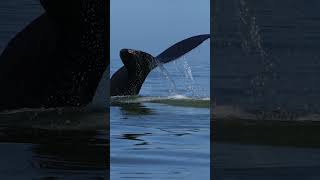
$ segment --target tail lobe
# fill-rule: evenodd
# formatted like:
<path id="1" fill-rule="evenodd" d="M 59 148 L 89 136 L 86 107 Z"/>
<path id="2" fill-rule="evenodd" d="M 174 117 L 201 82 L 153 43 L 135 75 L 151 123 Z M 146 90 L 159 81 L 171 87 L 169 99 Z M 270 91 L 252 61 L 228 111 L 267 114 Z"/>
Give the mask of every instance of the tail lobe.
<path id="1" fill-rule="evenodd" d="M 156 59 L 163 63 L 167 63 L 171 61 L 179 58 L 192 50 L 198 46 L 203 42 L 209 38 L 210 38 L 210 34 L 202 34 L 204 35 L 199 35 L 188 38 L 181 41 L 173 45 L 164 51 L 156 57 Z"/>

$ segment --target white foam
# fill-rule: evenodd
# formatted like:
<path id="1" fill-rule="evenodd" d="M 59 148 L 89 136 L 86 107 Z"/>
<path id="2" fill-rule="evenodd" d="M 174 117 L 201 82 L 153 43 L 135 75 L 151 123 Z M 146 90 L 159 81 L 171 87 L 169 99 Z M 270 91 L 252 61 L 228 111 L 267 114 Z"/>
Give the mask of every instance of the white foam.
<path id="1" fill-rule="evenodd" d="M 177 95 L 168 96 L 167 99 L 193 99 L 190 97 L 188 97 L 184 95 L 176 94 Z"/>

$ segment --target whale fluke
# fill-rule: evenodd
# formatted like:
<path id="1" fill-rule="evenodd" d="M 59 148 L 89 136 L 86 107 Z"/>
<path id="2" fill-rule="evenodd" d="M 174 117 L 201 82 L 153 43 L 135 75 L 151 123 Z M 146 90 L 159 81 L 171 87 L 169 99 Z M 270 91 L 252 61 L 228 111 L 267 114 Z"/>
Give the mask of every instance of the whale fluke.
<path id="1" fill-rule="evenodd" d="M 154 69 L 160 63 L 167 63 L 171 61 L 175 60 L 179 58 L 198 46 L 203 42 L 209 38 L 210 38 L 210 34 L 200 35 L 191 37 L 181 41 L 173 45 L 164 51 L 156 57 L 144 52 L 136 50 L 128 49 L 122 49 L 120 52 L 120 57 L 124 65 L 112 76 L 111 81 L 111 96 L 118 96 L 135 95 L 139 94 L 141 88 L 146 78 L 152 69 Z"/>
<path id="2" fill-rule="evenodd" d="M 173 45 L 164 51 L 156 57 L 157 59 L 158 60 L 163 63 L 166 63 L 179 58 L 192 50 L 201 44 L 201 43 L 210 38 L 210 34 L 204 34 L 202 35 L 194 36 L 181 41 Z"/>

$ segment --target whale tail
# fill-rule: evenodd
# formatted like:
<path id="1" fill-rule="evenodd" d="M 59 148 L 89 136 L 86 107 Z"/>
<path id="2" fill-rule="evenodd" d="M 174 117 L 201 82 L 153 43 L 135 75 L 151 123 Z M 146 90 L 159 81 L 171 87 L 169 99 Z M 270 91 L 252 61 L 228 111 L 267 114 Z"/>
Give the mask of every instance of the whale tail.
<path id="1" fill-rule="evenodd" d="M 204 35 L 199 35 L 188 38 L 181 41 L 173 45 L 158 55 L 156 58 L 158 60 L 162 63 L 167 63 L 173 60 L 175 60 L 186 54 L 201 44 L 201 43 L 210 38 L 210 34 L 202 34 Z"/>
<path id="2" fill-rule="evenodd" d="M 120 52 L 120 56 L 124 66 L 117 71 L 111 78 L 111 96 L 137 95 L 150 71 L 159 65 L 159 63 L 163 63 L 162 64 L 170 62 L 179 58 L 198 46 L 204 41 L 211 37 L 208 33 L 203 35 L 200 35 L 191 37 L 181 41 L 173 45 L 164 51 L 156 57 L 153 56 L 145 52 L 136 50 L 128 49 L 122 49 Z"/>

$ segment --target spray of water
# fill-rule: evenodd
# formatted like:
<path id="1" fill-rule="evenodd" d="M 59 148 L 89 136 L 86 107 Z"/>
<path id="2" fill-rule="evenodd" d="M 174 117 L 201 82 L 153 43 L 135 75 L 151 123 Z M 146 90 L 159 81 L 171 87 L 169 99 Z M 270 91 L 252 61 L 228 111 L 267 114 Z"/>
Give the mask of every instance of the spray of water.
<path id="1" fill-rule="evenodd" d="M 185 89 L 188 94 L 187 95 L 195 97 L 195 93 L 196 94 L 194 90 L 195 84 L 194 77 L 193 79 L 192 71 L 191 67 L 186 60 L 186 57 L 184 56 L 179 59 L 179 60 L 174 62 L 175 68 L 177 71 L 178 72 L 184 75 L 184 76 L 183 80 Z"/>
<path id="2" fill-rule="evenodd" d="M 188 62 L 186 57 L 182 57 L 184 58 L 181 61 L 182 65 L 179 67 L 183 67 L 182 71 L 184 75 L 185 79 L 185 87 L 188 91 L 192 97 L 196 97 L 197 99 L 201 99 L 205 97 L 208 98 L 208 94 L 205 93 L 205 89 L 199 84 L 195 80 L 192 71 L 192 69 Z M 205 45 L 204 43 L 203 45 L 201 45 L 193 51 L 188 54 L 188 58 L 191 59 L 196 62 L 200 62 L 199 59 L 198 61 L 200 52 L 202 46 L 206 46 Z M 202 68 L 202 65 L 201 66 Z"/>
<path id="3" fill-rule="evenodd" d="M 173 61 L 176 72 L 177 72 L 183 75 L 182 77 L 184 78 L 180 79 L 179 78 L 179 82 L 183 82 L 184 87 L 180 91 L 177 87 L 175 82 L 171 76 L 170 75 L 168 71 L 161 62 L 157 61 L 156 61 L 158 65 L 160 73 L 164 76 L 165 79 L 169 81 L 170 85 L 170 89 L 169 91 L 170 95 L 176 95 L 174 96 L 180 95 L 200 99 L 207 96 L 203 95 L 205 94 L 203 89 L 201 89 L 200 85 L 196 83 L 192 71 L 192 69 L 187 60 L 186 56 L 182 56 L 182 57 L 175 61 Z M 194 55 L 190 53 L 192 52 L 188 53 L 188 57 L 192 59 L 193 60 L 197 58 L 189 55 Z M 198 51 L 196 52 L 200 53 L 198 48 L 197 47 Z"/>
<path id="4" fill-rule="evenodd" d="M 171 77 L 169 73 L 162 63 L 159 61 L 155 59 L 156 62 L 158 67 L 159 67 L 161 73 L 165 78 L 165 79 L 169 81 L 170 85 L 169 92 L 170 95 L 174 95 L 178 94 L 178 93 L 175 82 L 174 81 Z"/>
<path id="5" fill-rule="evenodd" d="M 250 11 L 248 4 L 245 0 L 240 0 L 240 8 L 239 6 L 240 14 L 240 25 L 242 41 L 242 49 L 247 53 L 258 53 L 260 57 L 260 61 L 262 66 L 262 71 L 257 72 L 256 76 L 251 79 L 251 88 L 250 93 L 253 97 L 259 99 L 261 96 L 264 99 L 273 99 L 265 96 L 273 96 L 273 92 L 268 87 L 272 80 L 276 79 L 277 75 L 275 68 L 276 60 L 263 46 L 263 39 L 261 35 L 259 26 L 258 26 L 256 17 L 252 11 Z M 268 104 L 268 101 L 263 104 Z"/>

